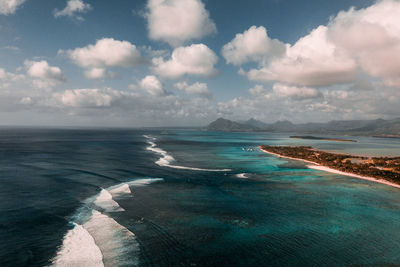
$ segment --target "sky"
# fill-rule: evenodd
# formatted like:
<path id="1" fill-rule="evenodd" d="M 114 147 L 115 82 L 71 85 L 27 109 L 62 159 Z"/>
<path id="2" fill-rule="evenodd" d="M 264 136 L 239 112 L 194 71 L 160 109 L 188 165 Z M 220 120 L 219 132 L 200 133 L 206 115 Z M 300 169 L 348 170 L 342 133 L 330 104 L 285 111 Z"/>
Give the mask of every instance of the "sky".
<path id="1" fill-rule="evenodd" d="M 289 120 L 295 123 L 337 120 L 391 118 L 400 118 L 400 1 L 394 0 L 336 0 L 234 0 L 134 0 L 0 0 L 0 125 L 142 127 L 155 126 L 203 126 L 219 117 L 235 120 L 257 119 L 267 122 Z"/>

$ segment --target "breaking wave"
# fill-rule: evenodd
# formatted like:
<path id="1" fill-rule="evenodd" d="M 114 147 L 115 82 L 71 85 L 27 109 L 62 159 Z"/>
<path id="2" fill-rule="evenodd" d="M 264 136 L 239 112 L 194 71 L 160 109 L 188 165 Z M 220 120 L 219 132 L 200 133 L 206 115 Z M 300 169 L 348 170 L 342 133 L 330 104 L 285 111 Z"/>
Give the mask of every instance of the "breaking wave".
<path id="1" fill-rule="evenodd" d="M 56 256 L 53 260 L 53 265 L 60 267 L 76 266 L 89 267 L 100 267 L 104 266 L 103 261 L 103 256 L 99 248 L 96 244 L 94 239 L 86 229 L 81 225 L 74 223 L 74 228 L 67 233 L 64 238 L 62 246 Z"/>
<path id="2" fill-rule="evenodd" d="M 158 140 L 154 137 L 146 135 L 142 135 L 147 139 L 147 142 L 149 145 L 146 149 L 150 151 L 154 152 L 160 155 L 161 156 L 155 163 L 160 166 L 173 168 L 177 169 L 181 169 L 199 171 L 221 172 L 227 171 L 231 171 L 231 169 L 208 169 L 192 167 L 188 167 L 184 166 L 170 164 L 173 162 L 175 162 L 175 160 L 172 156 L 168 154 L 168 152 L 158 147 L 155 141 Z"/>
<path id="3" fill-rule="evenodd" d="M 143 186 L 162 180 L 161 178 L 145 178 L 124 183 L 101 190 L 96 196 L 89 198 L 85 201 L 85 205 L 78 210 L 71 221 L 73 228 L 66 233 L 63 239 L 63 242 L 52 262 L 53 266 L 61 267 L 74 266 L 94 267 L 111 266 L 135 266 L 139 265 L 139 260 L 140 248 L 135 236 L 132 232 L 109 216 L 101 212 L 107 212 L 124 211 L 114 199 L 113 201 L 113 196 L 123 196 L 133 194 L 130 187 Z"/>
<path id="4" fill-rule="evenodd" d="M 93 202 L 93 204 L 107 212 L 117 212 L 124 211 L 124 209 L 120 207 L 118 203 L 117 202 L 113 200 L 111 193 L 107 190 L 106 189 L 102 189 L 100 193 L 98 195 Z"/>

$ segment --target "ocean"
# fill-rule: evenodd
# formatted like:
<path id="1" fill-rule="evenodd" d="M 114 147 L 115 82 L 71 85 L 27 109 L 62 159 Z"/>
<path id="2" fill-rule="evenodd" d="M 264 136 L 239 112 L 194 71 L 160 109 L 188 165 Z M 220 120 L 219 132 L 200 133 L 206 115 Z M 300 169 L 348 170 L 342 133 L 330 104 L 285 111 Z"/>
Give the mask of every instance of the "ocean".
<path id="1" fill-rule="evenodd" d="M 303 163 L 279 158 L 260 152 L 258 145 L 309 145 L 331 151 L 364 155 L 385 155 L 400 156 L 400 140 L 356 136 L 357 143 L 290 139 L 291 134 L 245 133 L 223 133 L 176 129 L 42 129 L 22 128 L 0 128 L 0 266 L 299 266 L 400 265 L 400 189 L 359 179 L 308 169 Z"/>

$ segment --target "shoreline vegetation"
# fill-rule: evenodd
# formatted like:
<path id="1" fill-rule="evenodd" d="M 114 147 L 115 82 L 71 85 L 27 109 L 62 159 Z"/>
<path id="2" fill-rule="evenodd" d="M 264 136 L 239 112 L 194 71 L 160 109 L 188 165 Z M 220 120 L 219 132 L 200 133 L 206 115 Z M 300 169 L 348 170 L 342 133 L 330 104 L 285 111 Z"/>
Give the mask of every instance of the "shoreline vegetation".
<path id="1" fill-rule="evenodd" d="M 336 138 L 321 137 L 311 136 L 290 136 L 290 138 L 297 139 L 317 140 L 331 141 L 344 142 L 358 142 L 355 140 L 346 139 Z"/>
<path id="2" fill-rule="evenodd" d="M 366 157 L 333 153 L 317 150 L 309 146 L 275 146 L 261 145 L 260 150 L 266 153 L 274 155 L 278 157 L 294 160 L 302 161 L 312 165 L 307 165 L 308 168 L 319 170 L 342 175 L 349 176 L 370 181 L 379 183 L 398 188 L 400 188 L 400 157 Z"/>

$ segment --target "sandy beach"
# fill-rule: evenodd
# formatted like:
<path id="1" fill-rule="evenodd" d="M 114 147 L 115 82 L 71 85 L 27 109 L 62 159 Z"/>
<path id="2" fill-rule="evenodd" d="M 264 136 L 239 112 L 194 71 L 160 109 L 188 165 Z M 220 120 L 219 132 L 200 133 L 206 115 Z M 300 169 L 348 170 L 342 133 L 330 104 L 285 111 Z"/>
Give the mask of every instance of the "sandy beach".
<path id="1" fill-rule="evenodd" d="M 374 182 L 398 188 L 400 188 L 400 185 L 384 180 L 371 177 L 363 176 L 355 174 L 344 172 L 330 168 L 324 166 L 318 165 L 308 165 L 307 167 L 309 168 L 318 170 L 332 173 L 341 175 L 353 177 L 357 178 Z"/>
<path id="2" fill-rule="evenodd" d="M 274 155 L 281 158 L 286 158 L 288 159 L 300 161 L 313 164 L 316 165 L 320 165 L 320 164 L 310 161 L 302 159 L 290 157 L 281 155 L 276 153 L 270 152 L 261 148 L 262 147 L 259 147 L 261 151 L 265 152 L 266 153 Z"/>
<path id="3" fill-rule="evenodd" d="M 312 164 L 313 165 L 307 165 L 308 168 L 327 172 L 346 176 L 352 177 L 382 184 L 387 185 L 393 187 L 400 188 L 400 185 L 384 180 L 371 177 L 363 176 L 351 173 L 343 172 L 338 170 L 323 166 L 317 163 L 310 161 L 302 159 L 284 156 L 276 153 L 270 152 L 265 150 L 260 147 L 260 150 L 266 153 L 274 155 L 281 158 L 286 158 L 288 159 L 300 161 Z"/>

